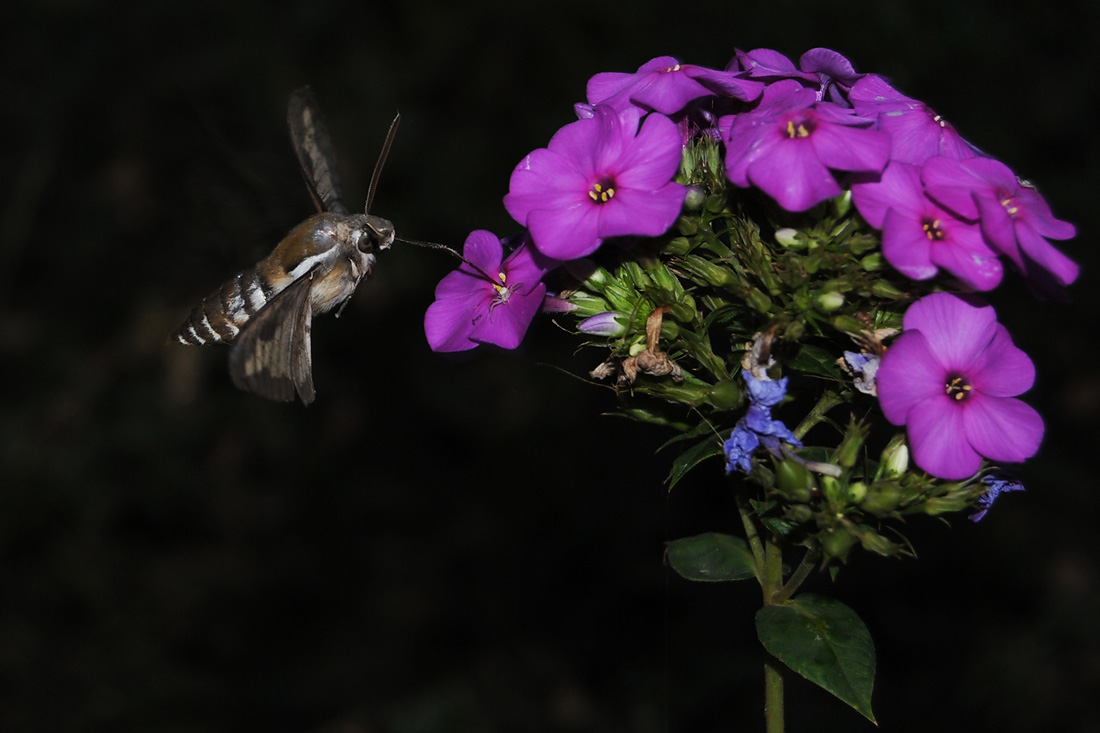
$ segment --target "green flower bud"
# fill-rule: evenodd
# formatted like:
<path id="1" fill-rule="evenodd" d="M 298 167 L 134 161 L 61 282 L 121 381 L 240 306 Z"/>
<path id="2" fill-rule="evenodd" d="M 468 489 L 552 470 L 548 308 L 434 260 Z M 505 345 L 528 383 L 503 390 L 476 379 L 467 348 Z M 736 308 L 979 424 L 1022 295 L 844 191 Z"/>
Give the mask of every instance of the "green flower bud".
<path id="1" fill-rule="evenodd" d="M 833 326 L 839 330 L 847 333 L 860 334 L 866 327 L 859 319 L 849 315 L 837 315 L 832 320 Z"/>
<path id="2" fill-rule="evenodd" d="M 875 252 L 863 257 L 860 261 L 860 265 L 862 269 L 868 272 L 874 272 L 882 270 L 886 262 L 880 252 Z"/>
<path id="3" fill-rule="evenodd" d="M 789 521 L 796 524 L 805 524 L 810 522 L 813 517 L 813 510 L 804 504 L 796 504 L 787 508 L 784 517 Z"/>
<path id="4" fill-rule="evenodd" d="M 836 462 L 846 468 L 850 468 L 855 465 L 859 458 L 864 440 L 865 435 L 858 422 L 853 421 L 849 425 L 845 433 L 843 441 L 839 447 L 837 453 Z"/>
<path id="5" fill-rule="evenodd" d="M 884 280 L 876 280 L 872 285 L 871 291 L 874 296 L 885 299 L 896 300 L 904 298 L 907 294 L 889 282 Z"/>
<path id="6" fill-rule="evenodd" d="M 702 280 L 704 284 L 720 287 L 736 282 L 736 278 L 731 271 L 697 255 L 687 254 L 680 260 L 680 264 L 691 274 L 697 278 Z"/>
<path id="7" fill-rule="evenodd" d="M 734 380 L 729 379 L 719 381 L 711 387 L 709 395 L 709 403 L 718 409 L 725 410 L 733 409 L 741 404 L 741 390 Z"/>
<path id="8" fill-rule="evenodd" d="M 679 322 L 686 323 L 691 323 L 697 318 L 697 312 L 694 307 L 694 302 L 686 297 L 684 301 L 667 305 L 669 309 L 668 315 Z"/>
<path id="9" fill-rule="evenodd" d="M 644 290 L 652 286 L 652 282 L 636 261 L 628 260 L 621 264 L 621 270 L 624 276 L 639 290 Z"/>
<path id="10" fill-rule="evenodd" d="M 845 561 L 851 548 L 856 543 L 856 538 L 845 529 L 839 528 L 827 530 L 819 534 L 818 538 L 824 555 L 828 558 L 833 558 Z"/>
<path id="11" fill-rule="evenodd" d="M 877 482 L 870 487 L 866 496 L 859 506 L 863 511 L 878 516 L 889 514 L 897 509 L 904 497 L 904 493 L 899 484 L 892 482 Z"/>
<path id="12" fill-rule="evenodd" d="M 783 494 L 785 498 L 793 502 L 806 503 L 811 500 L 815 486 L 814 477 L 806 467 L 794 460 L 786 459 L 777 462 L 776 470 L 777 478 L 777 489 Z"/>
<path id="13" fill-rule="evenodd" d="M 766 314 L 770 313 L 772 308 L 772 301 L 766 294 L 755 288 L 751 288 L 746 295 L 745 300 L 751 307 L 761 313 Z"/>
<path id="14" fill-rule="evenodd" d="M 676 256 L 683 255 L 692 250 L 691 244 L 686 236 L 672 238 L 662 249 L 662 253 Z"/>
<path id="15" fill-rule="evenodd" d="M 839 218 L 846 216 L 850 211 L 852 204 L 852 194 L 850 190 L 846 190 L 843 194 L 832 199 L 833 208 L 836 215 Z"/>
<path id="16" fill-rule="evenodd" d="M 823 475 L 820 480 L 822 493 L 830 503 L 837 503 L 841 496 L 841 485 L 837 478 L 829 475 Z"/>
<path id="17" fill-rule="evenodd" d="M 682 286 L 679 281 L 671 271 L 660 261 L 654 260 L 652 265 L 648 267 L 646 271 L 649 277 L 656 285 L 659 288 L 670 294 L 678 294 L 682 292 Z"/>
<path id="18" fill-rule="evenodd" d="M 577 308 L 571 312 L 574 316 L 585 318 L 609 311 L 610 307 L 609 303 L 603 298 L 583 291 L 577 291 L 570 294 L 566 300 Z"/>
<path id="19" fill-rule="evenodd" d="M 889 540 L 885 537 L 877 533 L 871 531 L 867 531 L 860 536 L 859 539 L 864 549 L 877 554 L 885 556 L 889 556 L 897 554 L 898 548 L 897 544 Z"/>
<path id="20" fill-rule="evenodd" d="M 854 481 L 848 487 L 848 500 L 850 504 L 858 505 L 863 501 L 867 494 L 868 488 L 864 482 L 860 481 Z"/>

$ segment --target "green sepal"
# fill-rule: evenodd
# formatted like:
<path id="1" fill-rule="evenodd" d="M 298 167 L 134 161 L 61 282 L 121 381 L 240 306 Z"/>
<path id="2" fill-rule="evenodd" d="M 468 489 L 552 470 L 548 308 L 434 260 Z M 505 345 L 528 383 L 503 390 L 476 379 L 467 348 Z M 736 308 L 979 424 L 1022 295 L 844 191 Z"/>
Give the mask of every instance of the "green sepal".
<path id="1" fill-rule="evenodd" d="M 764 606 L 756 615 L 756 626 L 759 639 L 767 651 L 794 671 L 850 705 L 872 722 L 876 722 L 871 707 L 871 700 L 876 663 L 874 646 L 869 632 L 860 618 L 847 606 L 833 599 L 813 594 L 803 594 L 782 604 Z"/>

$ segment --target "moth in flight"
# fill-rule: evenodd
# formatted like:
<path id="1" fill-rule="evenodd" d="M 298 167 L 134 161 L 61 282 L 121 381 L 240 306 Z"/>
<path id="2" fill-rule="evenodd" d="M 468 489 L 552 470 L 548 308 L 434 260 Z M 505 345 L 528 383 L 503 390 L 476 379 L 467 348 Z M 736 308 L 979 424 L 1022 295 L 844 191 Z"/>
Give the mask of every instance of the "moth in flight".
<path id="1" fill-rule="evenodd" d="M 394 118 L 373 173 L 363 213 L 350 214 L 343 203 L 331 142 L 311 91 L 306 86 L 293 92 L 288 105 L 288 124 L 292 142 L 317 212 L 293 229 L 267 257 L 231 278 L 201 301 L 173 337 L 185 345 L 230 344 L 229 369 L 233 383 L 240 389 L 277 401 L 293 401 L 296 394 L 307 406 L 316 398 L 312 375 L 310 328 L 314 316 L 345 305 L 362 281 L 370 275 L 379 251 L 389 248 L 396 236 L 392 222 L 369 213 L 383 164 L 392 144 L 401 115 Z"/>

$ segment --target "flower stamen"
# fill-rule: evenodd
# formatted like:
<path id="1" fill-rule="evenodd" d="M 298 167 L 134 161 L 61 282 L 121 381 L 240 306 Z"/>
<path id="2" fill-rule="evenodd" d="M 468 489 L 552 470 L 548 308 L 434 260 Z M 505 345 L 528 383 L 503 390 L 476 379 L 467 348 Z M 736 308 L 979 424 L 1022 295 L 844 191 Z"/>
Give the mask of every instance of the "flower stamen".
<path id="1" fill-rule="evenodd" d="M 967 399 L 971 393 L 972 387 L 965 377 L 957 375 L 949 378 L 945 386 L 947 395 L 957 402 L 961 402 Z"/>
<path id="2" fill-rule="evenodd" d="M 614 197 L 615 193 L 615 189 L 612 180 L 604 180 L 595 182 L 588 194 L 593 201 L 598 204 L 606 203 Z"/>
<path id="3" fill-rule="evenodd" d="M 930 241 L 941 241 L 946 237 L 946 233 L 942 227 L 942 221 L 938 219 L 925 219 L 922 224 L 922 228 Z"/>
<path id="4" fill-rule="evenodd" d="M 786 134 L 789 139 L 800 139 L 809 137 L 813 128 L 812 124 L 804 120 L 796 123 L 795 120 L 788 120 L 786 127 Z"/>

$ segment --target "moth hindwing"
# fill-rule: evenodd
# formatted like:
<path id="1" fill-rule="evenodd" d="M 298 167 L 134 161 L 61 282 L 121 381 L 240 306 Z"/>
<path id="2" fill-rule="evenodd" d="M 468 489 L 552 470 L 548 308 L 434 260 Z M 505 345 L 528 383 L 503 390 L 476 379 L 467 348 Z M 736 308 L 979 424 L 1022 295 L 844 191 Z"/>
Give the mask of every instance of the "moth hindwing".
<path id="1" fill-rule="evenodd" d="M 344 206 L 330 138 L 311 91 L 306 87 L 293 92 L 288 107 L 288 126 L 298 161 L 318 212 L 293 229 L 264 260 L 236 275 L 200 302 L 174 336 L 182 344 L 231 343 L 229 370 L 235 386 L 273 400 L 292 401 L 296 394 L 306 405 L 314 400 L 310 330 L 313 316 L 346 304 L 360 283 L 370 275 L 379 250 L 387 249 L 394 240 L 393 223 L 368 213 L 381 169 L 398 124 L 394 119 L 373 174 L 363 214 L 350 214 Z"/>

